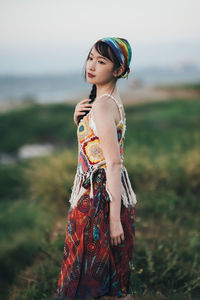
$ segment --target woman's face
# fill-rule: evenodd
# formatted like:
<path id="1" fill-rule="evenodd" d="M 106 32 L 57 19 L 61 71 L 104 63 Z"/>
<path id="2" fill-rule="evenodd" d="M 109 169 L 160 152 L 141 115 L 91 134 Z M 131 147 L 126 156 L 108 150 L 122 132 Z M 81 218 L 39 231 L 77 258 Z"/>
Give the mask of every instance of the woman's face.
<path id="1" fill-rule="evenodd" d="M 86 74 L 88 83 L 94 84 L 101 85 L 108 83 L 109 81 L 113 80 L 113 75 L 114 75 L 112 70 L 113 66 L 113 62 L 107 58 L 100 55 L 94 46 L 91 51 L 88 59 L 86 65 Z M 88 77 L 88 73 L 89 73 L 95 76 L 93 77 Z"/>

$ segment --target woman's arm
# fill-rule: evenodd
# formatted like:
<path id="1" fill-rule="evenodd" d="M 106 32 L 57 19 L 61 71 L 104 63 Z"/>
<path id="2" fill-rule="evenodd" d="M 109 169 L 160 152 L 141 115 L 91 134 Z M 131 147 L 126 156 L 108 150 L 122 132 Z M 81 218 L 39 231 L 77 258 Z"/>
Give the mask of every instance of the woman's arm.
<path id="1" fill-rule="evenodd" d="M 116 245 L 121 242 L 120 237 L 121 233 L 123 239 L 123 231 L 120 218 L 121 204 L 121 164 L 120 151 L 118 142 L 117 133 L 114 117 L 113 110 L 113 104 L 110 99 L 102 97 L 102 98 L 97 99 L 93 105 L 93 114 L 98 136 L 101 144 L 102 149 L 106 162 L 106 182 L 107 188 L 112 196 L 112 200 L 110 203 L 110 220 L 112 224 L 113 231 L 114 243 Z"/>

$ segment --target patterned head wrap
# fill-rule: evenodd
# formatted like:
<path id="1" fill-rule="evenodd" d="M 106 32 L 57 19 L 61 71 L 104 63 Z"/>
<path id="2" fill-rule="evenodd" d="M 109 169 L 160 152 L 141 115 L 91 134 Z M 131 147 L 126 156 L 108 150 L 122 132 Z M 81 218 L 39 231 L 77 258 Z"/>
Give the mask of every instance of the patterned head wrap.
<path id="1" fill-rule="evenodd" d="M 131 59 L 132 57 L 132 52 L 131 47 L 129 43 L 126 39 L 120 38 L 110 37 L 106 37 L 108 38 L 103 38 L 99 40 L 98 39 L 98 43 L 100 41 L 107 43 L 112 49 L 116 55 L 120 63 L 120 65 L 124 65 L 127 70 L 127 74 L 123 76 L 120 77 L 125 78 L 126 78 L 130 72 L 130 67 L 129 69 Z"/>

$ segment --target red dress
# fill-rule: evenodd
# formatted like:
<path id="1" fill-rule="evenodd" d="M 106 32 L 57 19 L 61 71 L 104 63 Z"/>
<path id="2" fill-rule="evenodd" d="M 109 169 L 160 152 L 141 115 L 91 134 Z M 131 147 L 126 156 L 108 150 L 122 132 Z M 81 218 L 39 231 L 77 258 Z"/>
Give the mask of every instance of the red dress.
<path id="1" fill-rule="evenodd" d="M 121 197 L 121 222 L 123 227 L 125 240 L 120 244 L 116 246 L 111 246 L 109 232 L 109 201 L 112 201 L 112 196 L 107 187 L 106 182 L 106 164 L 94 121 L 92 114 L 92 110 L 85 116 L 81 120 L 77 128 L 77 134 L 79 149 L 79 157 L 78 164 L 71 195 L 69 202 L 71 203 L 67 220 L 63 259 L 60 272 L 58 278 L 58 286 L 53 299 L 85 299 L 98 298 L 106 296 L 125 296 L 131 293 L 130 282 L 131 265 L 134 249 L 135 227 L 135 212 L 134 207 L 136 203 L 136 196 L 132 188 L 127 171 L 123 163 L 123 148 L 125 136 L 126 124 L 126 118 L 122 118 L 121 104 L 110 94 L 105 94 L 100 96 L 108 95 L 115 101 L 119 108 L 121 116 L 121 119 L 116 128 L 120 150 L 121 162 L 121 180 L 122 184 Z"/>

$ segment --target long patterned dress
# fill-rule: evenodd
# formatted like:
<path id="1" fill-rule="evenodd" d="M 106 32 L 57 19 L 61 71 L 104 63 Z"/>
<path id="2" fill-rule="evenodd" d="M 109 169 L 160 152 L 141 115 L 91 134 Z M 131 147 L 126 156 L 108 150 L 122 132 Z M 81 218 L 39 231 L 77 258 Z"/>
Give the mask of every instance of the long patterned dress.
<path id="1" fill-rule="evenodd" d="M 118 106 L 120 111 L 121 119 L 116 128 L 120 150 L 121 162 L 121 180 L 122 184 L 121 195 L 121 221 L 123 228 L 125 240 L 121 244 L 111 246 L 109 231 L 109 202 L 112 201 L 112 196 L 106 185 L 106 164 L 97 131 L 92 114 L 92 110 L 85 116 L 81 120 L 77 128 L 77 134 L 79 149 L 78 164 L 73 186 L 71 196 L 69 201 L 71 205 L 68 211 L 63 259 L 58 279 L 58 286 L 53 299 L 87 299 L 98 298 L 106 296 L 116 296 L 121 297 L 131 293 L 130 281 L 131 265 L 134 249 L 135 227 L 135 212 L 136 196 L 132 188 L 127 171 L 123 163 L 124 156 L 123 150 L 126 126 L 126 118 L 122 119 L 122 106 L 111 94 L 105 94 L 100 96 L 108 95 L 114 100 Z"/>

